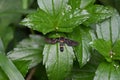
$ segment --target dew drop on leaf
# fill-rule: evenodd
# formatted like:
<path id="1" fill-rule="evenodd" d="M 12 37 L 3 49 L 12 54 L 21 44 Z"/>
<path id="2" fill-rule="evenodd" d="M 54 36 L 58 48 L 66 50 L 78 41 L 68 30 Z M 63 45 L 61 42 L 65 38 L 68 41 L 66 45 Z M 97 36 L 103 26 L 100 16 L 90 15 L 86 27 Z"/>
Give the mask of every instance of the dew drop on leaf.
<path id="1" fill-rule="evenodd" d="M 114 64 L 114 66 L 117 70 L 119 67 L 119 65 Z"/>

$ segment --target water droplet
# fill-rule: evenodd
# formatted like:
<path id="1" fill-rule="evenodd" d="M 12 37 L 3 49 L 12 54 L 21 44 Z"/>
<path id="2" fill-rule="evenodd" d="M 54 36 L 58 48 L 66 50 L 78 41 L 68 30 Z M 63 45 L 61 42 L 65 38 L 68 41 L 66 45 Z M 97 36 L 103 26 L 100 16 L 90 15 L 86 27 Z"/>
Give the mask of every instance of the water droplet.
<path id="1" fill-rule="evenodd" d="M 81 14 L 90 14 L 86 11 L 88 10 L 82 10 Z"/>
<path id="2" fill-rule="evenodd" d="M 58 30 L 60 28 L 57 27 L 54 29 Z"/>
<path id="3" fill-rule="evenodd" d="M 89 42 L 90 45 L 94 44 L 92 43 L 94 42 Z"/>
<path id="4" fill-rule="evenodd" d="M 87 62 L 90 60 L 88 57 Z"/>
<path id="5" fill-rule="evenodd" d="M 22 22 L 29 22 L 31 20 L 29 18 L 25 18 L 25 20 L 24 18 Z"/>
<path id="6" fill-rule="evenodd" d="M 116 54 L 114 52 L 110 51 L 110 58 L 114 58 L 112 57 Z"/>
<path id="7" fill-rule="evenodd" d="M 71 5 L 67 5 L 66 7 L 66 11 L 71 11 L 72 8 Z"/>
<path id="8" fill-rule="evenodd" d="M 70 19 L 74 16 L 71 14 L 70 17 Z"/>
<path id="9" fill-rule="evenodd" d="M 114 66 L 116 69 L 119 68 L 119 65 L 114 64 Z"/>
<path id="10" fill-rule="evenodd" d="M 62 13 L 63 17 L 65 14 L 63 11 Z"/>

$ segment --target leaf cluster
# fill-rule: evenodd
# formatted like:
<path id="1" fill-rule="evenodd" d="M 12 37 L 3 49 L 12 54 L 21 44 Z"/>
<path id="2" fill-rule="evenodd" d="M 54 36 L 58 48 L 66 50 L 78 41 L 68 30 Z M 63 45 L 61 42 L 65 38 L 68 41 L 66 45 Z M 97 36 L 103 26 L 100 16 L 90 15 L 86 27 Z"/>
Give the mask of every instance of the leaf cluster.
<path id="1" fill-rule="evenodd" d="M 72 80 L 110 80 L 119 80 L 120 66 L 119 62 L 120 60 L 120 50 L 119 52 L 120 44 L 119 34 L 120 29 L 119 25 L 120 18 L 119 13 L 113 7 L 101 5 L 96 3 L 101 2 L 105 4 L 105 2 L 101 0 L 63 0 L 37 0 L 37 2 L 39 7 L 36 12 L 36 10 L 29 10 L 29 6 L 34 0 L 27 1 L 29 0 L 24 0 L 21 2 L 15 0 L 11 0 L 16 2 L 17 4 L 12 5 L 8 5 L 9 8 L 1 9 L 0 14 L 0 24 L 1 22 L 0 29 L 0 80 L 25 80 L 24 78 L 29 76 L 29 70 L 37 69 L 33 76 L 34 80 Z M 23 33 L 19 36 L 17 36 L 17 40 L 18 39 L 25 36 L 25 38 L 20 41 L 16 46 L 13 45 L 16 44 L 12 42 L 13 46 L 14 46 L 12 50 L 6 51 L 10 42 L 16 34 L 14 36 L 14 30 L 19 34 L 19 29 L 18 33 L 14 28 L 9 26 L 13 26 L 21 20 L 21 16 L 25 16 L 27 12 L 29 14 L 19 23 L 30 28 L 30 34 L 28 38 L 25 34 L 27 30 L 23 31 Z M 45 40 L 46 37 L 51 38 L 55 38 L 64 37 L 71 40 L 75 41 L 80 44 L 74 47 L 66 45 L 68 44 L 63 44 L 64 51 L 62 53 L 60 50 L 60 42 L 54 44 L 46 43 Z M 0 0 L 0 4 L 6 4 L 6 5 L 12 1 L 6 0 Z M 13 7 L 17 5 L 19 7 Z M 4 1 L 8 1 L 7 3 Z"/>

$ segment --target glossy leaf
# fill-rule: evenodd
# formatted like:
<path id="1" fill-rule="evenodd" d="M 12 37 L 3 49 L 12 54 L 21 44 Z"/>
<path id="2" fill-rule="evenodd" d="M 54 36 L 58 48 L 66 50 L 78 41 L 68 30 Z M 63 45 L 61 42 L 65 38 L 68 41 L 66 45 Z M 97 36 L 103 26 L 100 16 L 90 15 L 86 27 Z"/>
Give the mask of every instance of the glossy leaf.
<path id="1" fill-rule="evenodd" d="M 73 68 L 71 73 L 69 75 L 66 80 L 93 80 L 94 76 L 95 76 L 95 72 L 99 64 L 104 61 L 104 57 L 103 57 L 95 51 L 93 51 L 91 55 L 92 55 L 90 61 L 85 65 L 83 65 L 85 66 L 81 68 L 80 69 L 79 64 L 78 62 L 74 62 Z"/>
<path id="2" fill-rule="evenodd" d="M 87 28 L 83 28 L 83 29 L 79 27 L 78 27 L 76 28 L 75 28 L 73 32 L 69 35 L 71 39 L 75 40 L 75 41 L 79 42 L 79 45 L 75 47 L 75 53 L 78 61 L 81 67 L 87 63 L 89 61 L 91 53 L 90 54 L 90 49 L 89 42 L 91 41 L 91 37 L 89 31 L 89 29 Z"/>
<path id="3" fill-rule="evenodd" d="M 80 8 L 80 4 L 81 0 L 68 0 L 68 5 L 70 5 L 71 6 L 73 11 L 78 8 Z"/>
<path id="4" fill-rule="evenodd" d="M 44 48 L 43 55 L 43 64 L 45 64 L 45 66 L 49 80 L 64 80 L 64 79 L 68 74 L 70 71 L 73 64 L 73 60 L 74 54 L 72 47 L 68 46 L 65 44 L 64 46 L 64 50 L 62 53 L 60 50 L 60 46 L 58 43 L 53 45 L 49 44 L 46 44 Z"/>
<path id="5" fill-rule="evenodd" d="M 38 2 L 38 4 L 40 8 L 48 13 L 57 14 L 59 13 L 61 9 L 65 7 L 68 1 L 69 0 L 37 0 Z"/>
<path id="6" fill-rule="evenodd" d="M 7 76 L 1 68 L 0 66 L 0 80 L 9 80 Z"/>
<path id="7" fill-rule="evenodd" d="M 107 80 L 119 80 L 120 70 L 119 64 L 115 63 L 110 63 L 104 62 L 100 64 L 96 72 L 96 76 L 95 74 L 94 80 L 104 80 L 102 79 Z"/>
<path id="8" fill-rule="evenodd" d="M 2 40 L 1 39 L 0 37 L 0 53 L 4 53 L 5 51 Z"/>
<path id="9" fill-rule="evenodd" d="M 25 80 L 23 76 L 22 75 L 15 66 L 12 62 L 12 61 L 7 58 L 7 57 L 2 54 L 0 54 L 0 66 L 1 68 L 7 76 L 8 76 L 9 80 Z"/>
<path id="10" fill-rule="evenodd" d="M 84 8 L 88 6 L 93 5 L 93 2 L 94 4 L 95 0 L 81 0 L 80 8 Z"/>
<path id="11" fill-rule="evenodd" d="M 112 50 L 112 43 L 110 41 L 106 41 L 102 39 L 96 39 L 98 40 L 94 40 L 93 42 L 90 42 L 90 45 L 95 49 L 102 55 L 105 57 L 108 62 L 111 62 L 112 58 L 111 60 L 111 54 L 110 53 Z"/>
<path id="12" fill-rule="evenodd" d="M 120 1 L 118 0 L 99 0 L 101 3 L 107 6 L 111 6 L 117 9 L 119 12 L 120 14 L 120 7 L 119 9 Z"/>
<path id="13" fill-rule="evenodd" d="M 109 40 L 113 43 L 119 38 L 120 32 L 120 26 L 119 28 L 120 25 L 119 20 L 120 22 L 120 17 L 118 13 L 115 11 L 114 12 L 114 13 L 110 19 L 108 19 L 105 21 L 101 23 L 97 24 L 96 29 L 96 31 L 98 38 L 103 38 L 101 39 Z"/>
<path id="14" fill-rule="evenodd" d="M 13 61 L 13 62 L 17 68 L 21 73 L 25 78 L 26 76 L 26 75 L 29 69 L 30 61 L 24 60 L 19 61 L 21 60 L 17 60 Z"/>
<path id="15" fill-rule="evenodd" d="M 113 59 L 120 60 L 120 49 L 119 51 L 120 47 L 120 40 L 117 40 L 113 46 L 112 51 L 113 55 Z"/>
<path id="16" fill-rule="evenodd" d="M 109 7 L 107 7 L 100 5 L 93 5 L 87 8 L 88 13 L 92 14 L 91 15 L 90 18 L 83 24 L 89 25 L 97 23 L 102 21 L 111 17 L 113 12 L 113 8 Z"/>
<path id="17" fill-rule="evenodd" d="M 40 36 L 36 35 L 30 35 L 30 38 L 28 39 L 26 39 L 22 41 L 18 44 L 16 48 L 14 48 L 14 50 L 8 53 L 8 57 L 13 60 L 24 60 L 31 61 L 29 67 L 30 68 L 35 66 L 41 62 L 42 60 L 42 51 L 44 43 L 44 38 Z"/>
<path id="18" fill-rule="evenodd" d="M 41 10 L 39 10 L 36 12 L 32 14 L 28 15 L 28 17 L 24 19 L 21 23 L 26 26 L 29 26 L 27 27 L 34 29 L 32 30 L 36 30 L 43 33 L 43 34 L 47 34 L 47 33 L 55 31 L 56 32 L 72 32 L 73 28 L 87 20 L 89 17 L 89 12 L 88 14 L 86 10 L 82 10 L 78 9 L 74 11 L 74 13 L 70 10 L 65 9 L 61 12 L 60 12 L 58 16 L 52 15 L 45 12 Z M 69 8 L 69 6 L 66 7 Z"/>
<path id="19" fill-rule="evenodd" d="M 86 64 L 83 68 L 74 67 L 71 74 L 72 74 L 71 79 L 67 79 L 70 80 L 72 79 L 73 80 L 93 80 L 94 74 L 94 72 L 96 69 L 95 65 L 94 65 L 90 63 Z M 94 66 L 94 67 L 93 68 L 93 66 Z"/>
<path id="20" fill-rule="evenodd" d="M 70 4 L 73 10 L 75 10 L 77 8 L 82 8 L 82 9 L 88 6 L 93 5 L 93 2 L 94 4 L 95 0 L 69 0 L 68 2 L 69 6 Z"/>

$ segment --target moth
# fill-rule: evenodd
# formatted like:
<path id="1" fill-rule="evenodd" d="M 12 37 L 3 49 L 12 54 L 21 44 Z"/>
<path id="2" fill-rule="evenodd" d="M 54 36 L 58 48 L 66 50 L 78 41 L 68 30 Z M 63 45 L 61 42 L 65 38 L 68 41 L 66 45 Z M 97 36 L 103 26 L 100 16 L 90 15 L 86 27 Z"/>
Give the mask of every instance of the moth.
<path id="1" fill-rule="evenodd" d="M 60 51 L 63 52 L 64 50 L 64 45 L 67 44 L 69 46 L 77 46 L 78 44 L 78 42 L 72 40 L 62 37 L 58 38 L 46 38 L 46 42 L 50 44 L 60 43 Z"/>

